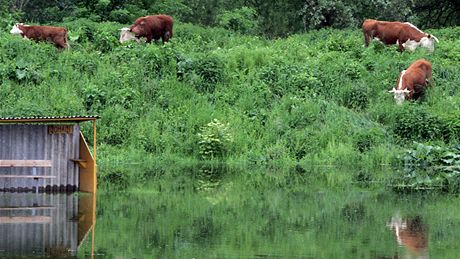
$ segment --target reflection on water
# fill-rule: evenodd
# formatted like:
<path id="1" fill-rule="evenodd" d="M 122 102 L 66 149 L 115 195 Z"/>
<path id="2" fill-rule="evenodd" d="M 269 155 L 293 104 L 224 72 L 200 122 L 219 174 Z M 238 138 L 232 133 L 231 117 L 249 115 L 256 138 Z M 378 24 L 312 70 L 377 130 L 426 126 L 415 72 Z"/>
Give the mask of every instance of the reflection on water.
<path id="1" fill-rule="evenodd" d="M 350 185 L 339 185 L 341 180 L 352 179 L 342 172 L 319 174 L 307 171 L 284 174 L 277 172 L 251 172 L 231 175 L 202 169 L 198 171 L 166 173 L 139 187 L 131 187 L 118 192 L 108 188 L 98 190 L 97 215 L 95 211 L 95 203 L 91 196 L 82 196 L 18 194 L 1 194 L 0 213 L 0 257 L 23 256 L 75 256 L 81 258 L 91 255 L 98 258 L 322 258 L 429 258 L 458 258 L 460 234 L 460 198 L 444 195 L 413 194 L 409 195 L 396 194 L 384 189 L 378 190 Z M 317 179 L 323 175 L 324 183 Z M 94 226 L 94 215 L 98 216 Z M 88 233 L 92 225 L 95 230 Z"/>
<path id="2" fill-rule="evenodd" d="M 402 218 L 397 214 L 396 214 L 388 225 L 394 232 L 398 244 L 406 248 L 406 253 L 403 258 L 429 258 L 428 253 L 428 239 L 427 226 L 423 224 L 421 216 L 418 215 L 413 217 Z"/>
<path id="3" fill-rule="evenodd" d="M 38 257 L 48 256 L 62 258 L 63 257 L 75 256 L 78 248 L 95 222 L 95 197 L 90 195 L 45 194 L 25 193 L 0 193 L 0 257 L 10 257 L 14 256 L 29 257 L 31 256 Z"/>

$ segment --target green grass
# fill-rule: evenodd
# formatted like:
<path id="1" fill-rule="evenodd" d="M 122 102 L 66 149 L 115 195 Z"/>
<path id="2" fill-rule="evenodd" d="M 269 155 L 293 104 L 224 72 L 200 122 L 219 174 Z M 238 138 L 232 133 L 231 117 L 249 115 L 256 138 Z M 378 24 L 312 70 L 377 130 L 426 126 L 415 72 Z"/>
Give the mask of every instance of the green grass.
<path id="1" fill-rule="evenodd" d="M 204 28 L 188 24 L 177 24 L 172 41 L 167 44 L 118 44 L 118 31 L 123 25 L 112 23 L 95 23 L 83 20 L 63 24 L 69 28 L 71 39 L 69 51 L 58 52 L 49 44 L 26 41 L 7 33 L 5 27 L 0 34 L 0 116 L 98 114 L 102 118 L 98 121 L 100 153 L 100 178 L 105 179 L 118 170 L 135 178 L 145 173 L 122 169 L 124 164 L 143 164 L 145 171 L 154 171 L 159 165 L 197 163 L 202 160 L 199 134 L 204 126 L 215 119 L 228 125 L 228 133 L 233 138 L 218 147 L 222 151 L 216 161 L 247 167 L 274 166 L 280 167 L 323 165 L 374 167 L 391 164 L 414 140 L 422 143 L 433 141 L 445 146 L 458 143 L 460 104 L 458 64 L 460 60 L 459 28 L 429 30 L 441 40 L 433 54 L 420 49 L 413 53 L 398 53 L 395 47 L 385 47 L 375 42 L 368 48 L 363 48 L 363 38 L 360 30 L 321 30 L 274 40 L 253 36 L 241 36 L 220 28 Z M 424 100 L 397 106 L 388 91 L 395 85 L 399 73 L 419 57 L 432 61 L 435 84 Z M 84 126 L 84 132 L 89 133 L 90 126 Z"/>

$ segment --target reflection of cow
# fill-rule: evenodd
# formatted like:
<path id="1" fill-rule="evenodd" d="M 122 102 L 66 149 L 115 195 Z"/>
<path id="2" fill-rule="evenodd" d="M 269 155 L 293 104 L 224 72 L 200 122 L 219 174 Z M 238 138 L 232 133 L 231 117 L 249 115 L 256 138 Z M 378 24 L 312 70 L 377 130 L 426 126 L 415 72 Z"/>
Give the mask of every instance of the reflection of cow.
<path id="1" fill-rule="evenodd" d="M 427 247 L 428 249 L 428 239 L 427 230 L 426 226 L 422 222 L 421 216 L 417 216 L 410 218 L 402 219 L 399 215 L 395 215 L 392 219 L 388 225 L 395 233 L 398 244 L 403 246 L 409 251 L 411 255 L 406 257 L 411 258 L 415 256 L 415 258 L 428 258 Z"/>

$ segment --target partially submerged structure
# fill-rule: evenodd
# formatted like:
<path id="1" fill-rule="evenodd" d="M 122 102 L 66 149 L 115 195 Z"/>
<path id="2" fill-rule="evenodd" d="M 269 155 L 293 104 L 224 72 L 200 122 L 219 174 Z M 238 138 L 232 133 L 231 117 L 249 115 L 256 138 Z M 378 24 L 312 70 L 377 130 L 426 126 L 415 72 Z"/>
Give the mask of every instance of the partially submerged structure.
<path id="1" fill-rule="evenodd" d="M 67 192 L 82 191 L 96 193 L 96 121 L 99 116 L 57 116 L 53 117 L 22 117 L 0 118 L 0 191 L 15 192 L 31 191 L 38 192 Z M 91 154 L 89 147 L 81 131 L 80 122 L 92 121 L 93 141 L 93 154 Z"/>

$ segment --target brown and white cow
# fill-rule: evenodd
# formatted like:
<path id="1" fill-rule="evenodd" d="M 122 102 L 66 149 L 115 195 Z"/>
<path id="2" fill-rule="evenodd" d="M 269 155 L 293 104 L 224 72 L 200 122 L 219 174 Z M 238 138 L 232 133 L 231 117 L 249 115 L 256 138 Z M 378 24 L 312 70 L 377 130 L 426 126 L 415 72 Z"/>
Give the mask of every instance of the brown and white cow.
<path id="1" fill-rule="evenodd" d="M 123 43 L 131 40 L 135 40 L 138 44 L 140 42 L 139 38 L 136 37 L 134 33 L 130 32 L 130 28 L 125 27 L 125 28 L 120 29 L 120 40 L 119 38 L 120 43 Z"/>
<path id="2" fill-rule="evenodd" d="M 411 100 L 412 99 L 417 99 L 424 94 L 425 88 L 431 83 L 432 77 L 432 64 L 428 61 L 424 59 L 419 59 L 414 62 L 409 66 L 407 70 L 403 70 L 400 74 L 399 78 L 397 82 L 397 87 L 389 91 L 389 92 L 394 94 L 394 98 L 397 104 L 402 104 L 405 99 Z"/>
<path id="3" fill-rule="evenodd" d="M 172 17 L 168 15 L 153 15 L 149 16 L 139 17 L 130 28 L 130 32 L 134 33 L 137 38 L 145 37 L 148 44 L 153 40 L 158 40 L 161 38 L 163 42 L 168 42 L 173 35 L 173 24 L 174 22 Z"/>
<path id="4" fill-rule="evenodd" d="M 398 45 L 400 51 L 406 50 L 413 51 L 419 46 L 426 48 L 431 52 L 434 51 L 435 42 L 439 44 L 439 40 L 433 35 L 425 33 L 409 22 L 394 22 L 380 21 L 371 19 L 367 19 L 363 22 L 362 26 L 365 42 L 365 46 L 367 47 L 372 39 L 375 39 L 380 41 L 387 45 L 395 44 Z"/>
<path id="5" fill-rule="evenodd" d="M 43 26 L 37 26 L 25 25 L 21 23 L 16 23 L 11 30 L 10 33 L 20 35 L 26 39 L 31 39 L 37 41 L 47 41 L 54 44 L 58 48 L 69 48 L 67 36 L 68 37 L 67 29 L 63 27 Z"/>

